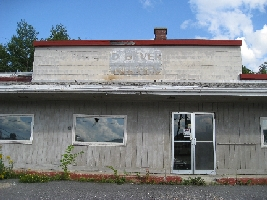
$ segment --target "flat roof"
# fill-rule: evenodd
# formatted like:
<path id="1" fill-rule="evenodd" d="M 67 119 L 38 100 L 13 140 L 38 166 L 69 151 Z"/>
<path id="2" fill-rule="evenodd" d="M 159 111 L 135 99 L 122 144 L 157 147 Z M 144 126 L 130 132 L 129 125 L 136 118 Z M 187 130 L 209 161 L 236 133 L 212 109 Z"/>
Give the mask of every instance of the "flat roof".
<path id="1" fill-rule="evenodd" d="M 33 45 L 36 47 L 60 46 L 242 46 L 242 40 L 214 40 L 192 39 L 168 39 L 166 40 L 72 40 L 50 41 L 34 41 Z"/>

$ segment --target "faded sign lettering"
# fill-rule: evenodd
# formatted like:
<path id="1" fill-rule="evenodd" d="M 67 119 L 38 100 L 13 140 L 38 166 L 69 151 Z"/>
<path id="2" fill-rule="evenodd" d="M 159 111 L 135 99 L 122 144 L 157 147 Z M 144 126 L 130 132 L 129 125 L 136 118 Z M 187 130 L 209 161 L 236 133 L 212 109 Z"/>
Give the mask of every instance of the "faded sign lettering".
<path id="1" fill-rule="evenodd" d="M 162 62 L 162 55 L 160 50 L 152 48 L 115 48 L 117 49 L 113 49 L 110 53 L 110 71 L 112 74 L 119 75 L 150 75 L 159 74 L 162 70 L 161 66 Z"/>

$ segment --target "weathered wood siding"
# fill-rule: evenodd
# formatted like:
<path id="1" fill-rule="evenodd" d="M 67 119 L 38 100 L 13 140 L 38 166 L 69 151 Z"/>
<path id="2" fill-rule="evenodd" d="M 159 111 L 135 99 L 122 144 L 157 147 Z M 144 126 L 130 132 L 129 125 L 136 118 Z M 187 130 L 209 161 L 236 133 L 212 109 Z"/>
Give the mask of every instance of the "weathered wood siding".
<path id="1" fill-rule="evenodd" d="M 223 104 L 218 104 L 216 119 L 216 131 L 217 153 L 217 174 L 266 174 L 267 170 L 267 148 L 261 148 L 260 121 L 260 117 L 267 116 L 267 104 L 251 103 L 247 104 L 243 103 L 225 103 Z"/>
<path id="2" fill-rule="evenodd" d="M 168 102 L 129 102 L 63 101 L 11 102 L 0 101 L 0 110 L 1 114 L 34 114 L 34 129 L 33 142 L 31 145 L 21 144 L 2 144 L 2 153 L 6 155 L 10 155 L 15 162 L 14 167 L 27 169 L 60 170 L 59 161 L 67 146 L 72 143 L 72 131 L 67 128 L 73 125 L 73 114 L 108 115 L 127 115 L 127 145 L 122 147 L 104 146 L 75 146 L 75 152 L 83 150 L 85 153 L 77 159 L 77 166 L 72 166 L 71 170 L 88 171 L 109 171 L 105 166 L 110 165 L 122 172 L 124 169 L 128 172 L 144 172 L 147 167 L 151 172 L 164 173 L 165 171 L 170 174 L 171 166 L 171 112 L 177 111 L 198 112 L 215 112 L 216 120 L 216 136 L 217 174 L 265 174 L 267 167 L 267 148 L 261 148 L 260 143 L 260 134 L 259 117 L 267 117 L 267 105 L 258 103 L 190 103 Z"/>

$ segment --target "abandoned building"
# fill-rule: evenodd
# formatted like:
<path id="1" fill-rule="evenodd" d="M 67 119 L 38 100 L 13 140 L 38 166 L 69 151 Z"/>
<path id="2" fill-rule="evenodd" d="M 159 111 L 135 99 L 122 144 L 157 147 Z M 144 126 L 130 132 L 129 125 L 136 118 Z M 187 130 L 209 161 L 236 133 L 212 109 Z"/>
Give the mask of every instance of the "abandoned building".
<path id="1" fill-rule="evenodd" d="M 4 77 L 0 78 L 0 142 L 1 150 L 4 155 L 10 155 L 14 161 L 14 169 L 53 170 L 62 170 L 59 166 L 61 157 L 68 145 L 74 144 L 74 152 L 84 151 L 70 170 L 91 172 L 96 171 L 108 171 L 107 166 L 112 166 L 122 172 L 142 172 L 149 168 L 150 173 L 195 174 L 267 174 L 267 83 L 266 76 L 248 75 L 242 73 L 241 40 L 199 40 L 167 39 L 167 28 L 154 28 L 155 40 L 80 40 L 58 41 L 34 41 L 35 50 L 33 70 L 30 79 L 21 74 L 20 79 Z"/>

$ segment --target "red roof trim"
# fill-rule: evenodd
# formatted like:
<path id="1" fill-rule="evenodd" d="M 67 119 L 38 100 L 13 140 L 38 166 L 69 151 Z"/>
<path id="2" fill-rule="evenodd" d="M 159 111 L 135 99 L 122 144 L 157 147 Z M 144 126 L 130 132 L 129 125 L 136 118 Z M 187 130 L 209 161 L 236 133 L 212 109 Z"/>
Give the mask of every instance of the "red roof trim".
<path id="1" fill-rule="evenodd" d="M 58 46 L 241 46 L 242 44 L 242 40 L 197 40 L 199 39 L 194 40 L 190 39 L 191 40 L 75 40 L 53 41 L 36 41 L 32 44 L 36 47 Z"/>
<path id="2" fill-rule="evenodd" d="M 12 77 L 0 77 L 0 82 L 31 82 L 32 78 L 32 76 L 25 76 L 19 77 L 16 76 Z"/>
<path id="3" fill-rule="evenodd" d="M 267 80 L 267 74 L 240 74 L 240 80 Z"/>

